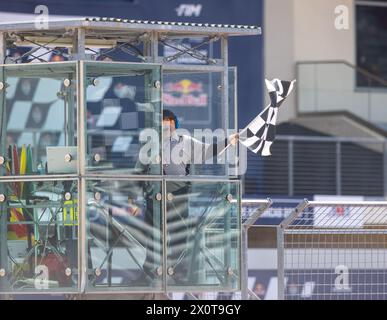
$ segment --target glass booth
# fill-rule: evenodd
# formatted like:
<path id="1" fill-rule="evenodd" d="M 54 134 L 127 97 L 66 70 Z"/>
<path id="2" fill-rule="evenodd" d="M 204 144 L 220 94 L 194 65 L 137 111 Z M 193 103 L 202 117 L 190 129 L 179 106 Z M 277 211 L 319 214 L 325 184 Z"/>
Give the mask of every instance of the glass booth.
<path id="1" fill-rule="evenodd" d="M 189 174 L 185 177 L 166 175 L 163 169 L 164 161 L 162 119 L 163 109 L 169 109 L 176 113 L 186 134 L 193 134 L 195 129 L 236 129 L 235 68 L 224 68 L 181 70 L 175 66 L 164 67 L 156 63 L 131 63 L 130 62 L 78 61 L 2 65 L 0 77 L 3 88 L 0 92 L 1 147 L 0 154 L 0 293 L 56 293 L 105 292 L 233 291 L 240 290 L 241 189 L 237 174 L 231 173 L 228 161 L 201 164 L 192 161 Z M 143 163 L 139 157 L 145 145 L 150 146 L 149 163 Z M 229 82 L 226 94 L 224 84 L 226 78 Z M 210 137 L 209 144 L 214 142 L 216 138 Z M 227 138 L 222 135 L 217 141 Z M 202 137 L 205 142 L 207 132 Z"/>

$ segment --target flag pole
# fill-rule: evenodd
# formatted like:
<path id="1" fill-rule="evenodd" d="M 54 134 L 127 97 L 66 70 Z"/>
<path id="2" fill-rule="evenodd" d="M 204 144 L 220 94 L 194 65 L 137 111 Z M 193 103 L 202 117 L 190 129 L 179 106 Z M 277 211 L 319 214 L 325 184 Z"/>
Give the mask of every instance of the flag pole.
<path id="1" fill-rule="evenodd" d="M 228 143 L 225 148 L 224 148 L 219 152 L 218 156 L 221 156 L 231 145 L 231 143 Z"/>
<path id="2" fill-rule="evenodd" d="M 224 147 L 218 155 L 220 156 L 229 148 L 231 144 L 229 143 L 228 143 L 225 148 Z M 245 132 L 248 128 L 249 125 L 248 125 L 238 133 L 239 136 Z M 266 109 L 270 107 L 270 103 L 266 108 L 264 108 L 258 116 L 262 114 L 262 113 L 266 111 Z"/>
<path id="3" fill-rule="evenodd" d="M 224 147 L 226 148 L 224 148 L 219 152 L 218 156 L 221 156 L 231 145 L 231 143 L 229 143 Z M 238 139 L 239 141 L 239 136 L 244 132 L 247 130 L 247 125 L 243 130 L 238 133 Z"/>

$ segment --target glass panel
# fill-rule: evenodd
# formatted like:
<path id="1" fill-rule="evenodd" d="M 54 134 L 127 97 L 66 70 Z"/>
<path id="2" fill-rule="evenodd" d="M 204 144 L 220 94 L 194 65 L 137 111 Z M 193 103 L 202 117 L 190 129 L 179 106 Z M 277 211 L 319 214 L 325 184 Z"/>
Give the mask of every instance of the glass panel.
<path id="1" fill-rule="evenodd" d="M 3 123 L 0 127 L 1 132 L 0 155 L 5 156 L 6 164 L 1 167 L 2 175 L 46 174 L 77 173 L 76 161 L 65 162 L 65 155 L 70 154 L 75 160 L 76 156 L 77 133 L 76 128 L 76 65 L 72 63 L 46 63 L 42 64 L 11 65 L 2 68 L 6 85 L 6 95 L 0 100 L 0 123 L 3 119 Z"/>
<path id="2" fill-rule="evenodd" d="M 237 130 L 238 128 L 237 107 L 237 67 L 231 67 L 230 66 L 228 75 L 229 79 L 229 90 L 228 95 L 229 99 L 228 112 L 229 123 L 228 128 L 231 129 Z"/>
<path id="3" fill-rule="evenodd" d="M 184 290 L 202 291 L 230 290 L 239 288 L 240 265 L 240 219 L 239 200 L 232 199 L 240 199 L 239 184 L 231 182 L 193 182 L 189 184 L 185 182 L 167 181 L 166 185 L 167 193 L 167 252 L 167 286 L 177 288 L 184 288 Z"/>
<path id="4" fill-rule="evenodd" d="M 179 139 L 184 136 L 195 138 L 198 142 L 192 145 L 183 143 L 183 152 L 188 158 L 190 175 L 212 175 L 219 176 L 234 175 L 235 170 L 230 171 L 230 166 L 234 166 L 235 158 L 235 147 L 231 147 L 222 156 L 218 156 L 226 145 L 226 139 L 230 134 L 235 132 L 236 126 L 235 110 L 236 106 L 235 101 L 236 94 L 235 81 L 235 69 L 229 68 L 229 77 L 228 104 L 224 102 L 226 97 L 223 87 L 223 72 L 217 71 L 200 71 L 192 72 L 173 70 L 163 71 L 163 109 L 171 111 L 178 117 L 179 127 L 176 132 Z M 173 154 L 173 147 L 164 149 L 164 162 L 174 158 L 168 155 L 168 151 Z M 164 140 L 169 139 L 164 136 Z"/>
<path id="5" fill-rule="evenodd" d="M 0 291 L 6 292 L 13 291 L 73 291 L 77 289 L 78 277 L 78 204 L 77 181 L 28 181 L 23 182 L 0 182 L 0 196 L 5 195 L 5 201 L 0 203 L 0 234 L 1 238 L 0 245 L 0 267 L 5 270 L 5 277 L 0 278 Z"/>
<path id="6" fill-rule="evenodd" d="M 86 64 L 87 135 L 87 171 L 112 173 L 117 174 L 161 174 L 160 160 L 153 155 L 160 155 L 159 149 L 161 122 L 161 97 L 160 67 L 143 64 L 133 64 L 94 62 Z M 141 138 L 140 134 L 146 132 L 150 129 L 155 135 L 151 141 L 152 145 L 152 163 L 148 166 L 139 160 L 140 149 L 149 141 Z"/>
<path id="7" fill-rule="evenodd" d="M 238 142 L 237 145 L 228 147 L 224 153 L 224 160 L 226 165 L 225 172 L 227 176 L 235 178 L 239 176 L 245 175 L 247 170 L 247 148 Z M 228 102 L 229 100 L 228 109 L 228 131 L 227 135 L 236 133 L 244 127 L 238 128 L 238 112 L 237 89 L 237 67 L 230 67 L 228 74 L 229 79 L 228 94 Z"/>
<path id="8" fill-rule="evenodd" d="M 88 221 L 87 232 L 88 242 L 87 249 L 89 276 L 89 289 L 112 290 L 120 289 L 125 290 L 161 290 L 162 253 L 161 187 L 161 182 L 141 181 L 87 181 L 87 216 Z"/>

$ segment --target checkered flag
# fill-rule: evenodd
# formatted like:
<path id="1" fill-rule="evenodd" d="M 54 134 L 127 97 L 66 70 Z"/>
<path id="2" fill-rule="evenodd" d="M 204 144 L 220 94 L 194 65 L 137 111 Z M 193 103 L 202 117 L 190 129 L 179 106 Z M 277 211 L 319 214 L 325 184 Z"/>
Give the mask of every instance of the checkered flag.
<path id="1" fill-rule="evenodd" d="M 270 105 L 265 108 L 240 134 L 239 141 L 248 148 L 255 153 L 261 152 L 261 156 L 271 156 L 270 148 L 275 139 L 275 129 L 278 113 L 278 109 L 293 89 L 296 79 L 290 82 L 277 79 L 270 81 L 266 79 L 266 86 L 268 90 L 270 98 Z"/>

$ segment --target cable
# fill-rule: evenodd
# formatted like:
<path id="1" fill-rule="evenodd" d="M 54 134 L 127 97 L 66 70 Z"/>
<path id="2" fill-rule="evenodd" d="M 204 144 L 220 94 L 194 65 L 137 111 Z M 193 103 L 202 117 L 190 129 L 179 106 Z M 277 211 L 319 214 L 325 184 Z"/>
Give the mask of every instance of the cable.
<path id="1" fill-rule="evenodd" d="M 4 89 L 2 91 L 1 105 L 2 109 L 1 108 L 0 125 L 0 135 L 3 135 L 3 131 L 4 127 L 3 126 L 6 120 L 5 117 L 6 101 L 5 96 L 6 98 L 6 89 L 4 85 Z M 5 84 L 5 73 L 4 71 L 5 67 L 3 66 L 1 71 L 1 78 L 4 84 Z M 3 64 L 4 66 L 7 57 L 6 54 L 3 61 Z M 6 144 L 5 143 L 3 147 L 6 148 Z"/>
<path id="2" fill-rule="evenodd" d="M 7 247 L 7 252 L 8 256 L 12 262 L 16 265 L 19 265 L 18 261 L 17 263 L 16 261 L 12 255 L 10 254 L 9 247 Z"/>

